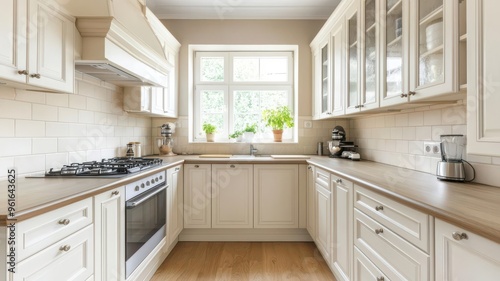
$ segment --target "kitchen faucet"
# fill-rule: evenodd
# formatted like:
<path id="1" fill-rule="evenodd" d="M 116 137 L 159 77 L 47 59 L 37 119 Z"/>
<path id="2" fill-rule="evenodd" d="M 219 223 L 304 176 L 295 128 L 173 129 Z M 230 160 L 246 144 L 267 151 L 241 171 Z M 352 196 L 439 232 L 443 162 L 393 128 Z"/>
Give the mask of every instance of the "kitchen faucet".
<path id="1" fill-rule="evenodd" d="M 252 145 L 254 144 L 251 144 L 250 147 L 250 156 L 255 156 L 255 154 L 256 154 L 258 150 Z"/>

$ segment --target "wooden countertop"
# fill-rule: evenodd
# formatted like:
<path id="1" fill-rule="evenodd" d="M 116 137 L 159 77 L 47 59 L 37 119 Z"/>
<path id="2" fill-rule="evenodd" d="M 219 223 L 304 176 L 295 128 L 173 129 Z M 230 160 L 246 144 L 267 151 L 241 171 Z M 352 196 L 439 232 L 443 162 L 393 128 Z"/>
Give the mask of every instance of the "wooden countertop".
<path id="1" fill-rule="evenodd" d="M 438 180 L 434 175 L 368 161 L 352 161 L 341 159 L 332 159 L 325 156 L 313 156 L 309 159 L 273 159 L 269 157 L 239 158 L 200 158 L 196 156 L 176 156 L 172 157 L 163 157 L 163 165 L 146 171 L 121 178 L 93 178 L 89 179 L 61 178 L 17 178 L 16 183 L 16 216 L 17 222 L 72 203 L 134 181 L 141 177 L 184 163 L 191 164 L 215 163 L 226 164 L 232 163 L 253 164 L 279 163 L 284 164 L 312 164 L 364 187 L 368 188 L 404 204 L 478 234 L 496 242 L 500 244 L 500 188 L 478 184 L 446 182 Z M 8 221 L 6 204 L 2 203 L 0 207 L 0 225 L 5 225 Z M 0 202 L 7 202 L 7 181 L 2 181 L 0 191 Z"/>

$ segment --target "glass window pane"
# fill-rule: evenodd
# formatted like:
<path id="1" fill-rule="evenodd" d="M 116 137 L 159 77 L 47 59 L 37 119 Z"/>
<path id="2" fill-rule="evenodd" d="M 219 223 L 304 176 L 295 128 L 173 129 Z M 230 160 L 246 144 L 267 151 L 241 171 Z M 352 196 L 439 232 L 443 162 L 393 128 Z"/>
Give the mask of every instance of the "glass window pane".
<path id="1" fill-rule="evenodd" d="M 207 82 L 224 82 L 224 57 L 201 57 L 200 60 L 200 81 Z"/>
<path id="2" fill-rule="evenodd" d="M 234 71 L 233 76 L 233 81 L 244 82 L 254 82 L 258 81 L 267 82 L 265 81 L 274 82 L 282 81 L 285 82 L 288 80 L 288 57 L 234 57 L 233 62 Z"/>
<path id="3" fill-rule="evenodd" d="M 217 129 L 217 133 L 224 133 L 225 131 L 224 121 L 225 105 L 224 91 L 220 90 L 205 90 L 200 92 L 200 131 L 202 125 L 206 122 L 215 125 Z M 197 133 L 202 136 L 205 134 L 201 131 Z"/>

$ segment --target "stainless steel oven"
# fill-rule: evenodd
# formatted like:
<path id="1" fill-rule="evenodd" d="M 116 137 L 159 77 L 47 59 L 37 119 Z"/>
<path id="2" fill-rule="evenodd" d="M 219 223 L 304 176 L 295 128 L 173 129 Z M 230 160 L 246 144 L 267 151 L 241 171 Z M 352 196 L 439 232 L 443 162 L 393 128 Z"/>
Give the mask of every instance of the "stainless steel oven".
<path id="1" fill-rule="evenodd" d="M 165 171 L 147 177 L 127 185 L 126 187 L 125 242 L 125 265 L 126 277 L 127 279 L 161 241 L 166 236 L 166 188 L 167 188 Z"/>

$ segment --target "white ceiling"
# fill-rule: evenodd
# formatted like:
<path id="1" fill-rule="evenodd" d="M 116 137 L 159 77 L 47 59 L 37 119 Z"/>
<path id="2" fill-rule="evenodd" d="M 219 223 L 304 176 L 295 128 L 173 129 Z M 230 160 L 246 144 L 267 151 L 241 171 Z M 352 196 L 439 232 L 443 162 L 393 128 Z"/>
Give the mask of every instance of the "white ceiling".
<path id="1" fill-rule="evenodd" d="M 328 18 L 341 0 L 146 0 L 147 5 L 159 19 L 218 19 L 222 20 L 227 19 L 319 19 L 323 20 Z"/>

